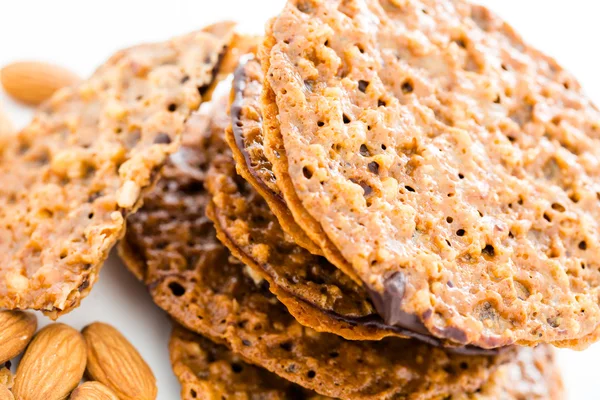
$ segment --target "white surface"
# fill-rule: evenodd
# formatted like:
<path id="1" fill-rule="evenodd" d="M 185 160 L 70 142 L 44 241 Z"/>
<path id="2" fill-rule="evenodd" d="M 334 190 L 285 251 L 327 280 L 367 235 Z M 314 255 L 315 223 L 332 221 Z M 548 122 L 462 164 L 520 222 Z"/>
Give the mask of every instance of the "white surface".
<path id="1" fill-rule="evenodd" d="M 69 67 L 84 76 L 88 75 L 115 50 L 141 42 L 161 40 L 193 30 L 220 19 L 231 19 L 241 22 L 243 30 L 259 33 L 266 19 L 281 8 L 284 0 L 260 0 L 128 1 L 123 0 L 87 1 L 66 0 L 56 1 L 19 0 L 15 1 L 0 1 L 0 66 L 12 61 L 28 59 L 49 61 Z M 600 63 L 597 41 L 600 36 L 600 2 L 593 0 L 484 0 L 483 2 L 507 19 L 530 42 L 556 58 L 577 76 L 596 103 L 600 103 Z M 167 317 L 155 307 L 146 291 L 122 266 L 114 253 L 102 271 L 101 278 L 90 295 L 80 307 L 60 320 L 78 328 L 97 320 L 108 322 L 117 327 L 139 350 L 151 366 L 158 380 L 160 400 L 178 399 L 179 386 L 170 369 L 167 344 L 170 329 Z M 560 350 L 560 361 L 571 399 L 576 400 L 598 399 L 600 391 L 600 375 L 598 365 L 600 358 L 600 343 L 583 352 Z M 31 111 L 10 101 L 4 94 L 0 93 L 0 99 L 19 127 L 26 124 L 31 115 Z M 41 326 L 48 322 L 46 318 L 40 316 Z"/>

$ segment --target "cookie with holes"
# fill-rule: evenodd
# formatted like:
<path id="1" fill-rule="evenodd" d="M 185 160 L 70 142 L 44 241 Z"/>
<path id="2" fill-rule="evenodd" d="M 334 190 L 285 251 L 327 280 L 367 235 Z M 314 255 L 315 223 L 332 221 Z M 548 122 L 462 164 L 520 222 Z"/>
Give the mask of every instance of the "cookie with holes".
<path id="1" fill-rule="evenodd" d="M 232 127 L 226 131 L 226 139 L 230 146 L 240 174 L 262 195 L 277 218 L 284 231 L 293 238 L 295 242 L 315 255 L 322 255 L 322 249 L 311 240 L 297 223 L 287 206 L 272 170 L 272 165 L 264 153 L 263 126 L 263 121 L 259 102 L 263 87 L 263 77 L 262 68 L 255 54 L 250 54 L 242 59 L 234 74 L 230 112 L 232 119 Z"/>
<path id="2" fill-rule="evenodd" d="M 291 383 L 264 369 L 247 363 L 238 355 L 229 350 L 226 346 L 217 344 L 178 325 L 174 325 L 170 341 L 170 356 L 174 372 L 182 386 L 181 398 L 186 400 L 231 398 L 240 399 L 328 399 Z M 460 400 L 490 400 L 494 399 L 513 400 L 523 399 L 558 400 L 565 398 L 562 383 L 552 350 L 547 346 L 540 346 L 534 349 L 520 349 L 518 355 L 510 362 L 503 365 L 493 372 L 487 382 L 477 391 L 454 394 L 451 399 Z"/>
<path id="3" fill-rule="evenodd" d="M 422 326 L 416 325 L 410 330 L 385 324 L 370 301 L 366 290 L 351 279 L 321 256 L 315 255 L 296 243 L 295 238 L 283 229 L 272 208 L 273 202 L 266 201 L 253 186 L 236 173 L 236 164 L 228 153 L 215 158 L 207 176 L 206 188 L 213 196 L 206 213 L 214 222 L 218 237 L 238 259 L 250 267 L 259 279 L 267 279 L 270 289 L 300 323 L 319 331 L 335 333 L 351 340 L 376 340 L 386 336 L 415 337 L 435 345 L 445 344 L 430 335 Z M 237 70 L 233 82 L 235 99 L 231 107 L 232 129 L 227 130 L 228 142 L 242 159 L 242 166 L 238 158 L 237 169 L 245 172 L 263 192 L 269 191 L 264 197 L 276 196 L 275 189 L 267 189 L 270 182 L 261 182 L 271 176 L 268 165 L 261 162 L 261 119 L 258 105 L 261 82 L 260 66 L 255 60 L 242 63 Z M 482 352 L 478 349 L 463 348 L 465 352 Z M 278 203 L 285 207 L 285 202 L 277 198 Z"/>
<path id="4" fill-rule="evenodd" d="M 185 132 L 183 149 L 172 157 L 154 191 L 148 195 L 143 208 L 128 219 L 128 229 L 119 249 L 126 264 L 147 286 L 155 302 L 186 328 L 226 345 L 246 361 L 260 366 L 286 379 L 323 395 L 339 398 L 395 398 L 405 396 L 425 398 L 477 390 L 498 366 L 509 360 L 515 350 L 507 350 L 494 355 L 463 355 L 414 340 L 392 338 L 379 341 L 350 341 L 333 334 L 320 333 L 299 323 L 269 290 L 268 285 L 230 254 L 217 238 L 211 222 L 204 213 L 211 196 L 204 189 L 207 164 L 229 149 L 223 138 L 224 130 L 229 124 L 225 103 L 216 102 L 214 108 L 203 107 L 195 128 Z"/>
<path id="5" fill-rule="evenodd" d="M 263 399 L 282 400 L 291 399 L 308 400 L 327 399 L 281 378 L 265 369 L 246 363 L 240 356 L 234 353 L 225 346 L 213 342 L 199 335 L 193 333 L 178 325 L 174 325 L 169 344 L 170 358 L 174 373 L 181 384 L 181 399 L 185 400 L 239 399 Z"/>
<path id="6" fill-rule="evenodd" d="M 215 70 L 232 34 L 233 23 L 219 23 L 199 31 L 161 43 L 140 45 L 116 53 L 87 80 L 76 86 L 61 90 L 40 108 L 31 123 L 0 148 L 0 179 L 3 189 L 0 194 L 0 308 L 41 310 L 54 318 L 75 308 L 89 292 L 109 251 L 125 232 L 125 218 L 141 205 L 143 195 L 151 188 L 158 172 L 170 154 L 178 149 L 185 121 L 201 105 L 203 93 L 214 79 Z"/>
<path id="7" fill-rule="evenodd" d="M 262 88 L 262 69 L 255 58 L 244 58 L 235 72 L 232 88 L 231 127 L 226 130 L 226 137 L 237 161 L 237 169 L 244 178 L 238 175 L 232 157 L 226 154 L 215 160 L 207 178 L 207 187 L 213 197 L 207 213 L 213 221 L 219 238 L 235 256 L 254 270 L 260 278 L 268 280 L 271 290 L 300 322 L 321 331 L 334 332 L 350 339 L 376 339 L 397 333 L 392 329 L 385 329 L 363 289 L 322 257 L 311 253 L 302 246 L 307 244 L 303 231 L 296 226 L 276 184 L 268 161 L 263 153 L 261 114 L 259 107 L 259 99 Z M 307 247 L 315 246 L 310 242 Z"/>
<path id="8" fill-rule="evenodd" d="M 316 255 L 326 255 L 328 260 L 343 271 L 357 283 L 361 284 L 360 279 L 354 275 L 349 265 L 324 234 L 310 238 L 296 220 L 310 221 L 305 214 L 299 215 L 290 212 L 278 184 L 287 184 L 288 179 L 282 179 L 278 181 L 272 170 L 273 166 L 265 154 L 268 150 L 278 157 L 285 157 L 284 152 L 277 149 L 271 149 L 264 141 L 263 131 L 276 129 L 276 107 L 267 101 L 261 106 L 257 98 L 261 97 L 263 82 L 263 77 L 260 65 L 257 60 L 250 58 L 241 61 L 241 66 L 235 73 L 231 113 L 232 117 L 232 129 L 227 131 L 226 138 L 232 149 L 239 173 L 262 195 L 277 218 L 284 231 L 293 238 L 296 243 Z M 272 118 L 261 118 L 264 112 L 273 114 Z M 269 98 L 269 92 L 265 91 L 265 96 Z M 314 228 L 318 231 L 318 227 L 313 223 Z"/>
<path id="9" fill-rule="evenodd" d="M 600 211 L 598 170 L 600 113 L 583 93 L 576 80 L 551 59 L 526 44 L 509 26 L 486 9 L 460 0 L 297 0 L 288 2 L 283 12 L 270 23 L 260 59 L 267 76 L 263 98 L 264 140 L 277 183 L 295 220 L 315 242 L 329 240 L 351 266 L 351 276 L 358 276 L 367 287 L 379 312 L 389 324 L 401 326 L 417 318 L 433 335 L 460 343 L 492 348 L 513 343 L 530 344 L 545 342 L 573 346 L 584 346 L 600 321 L 598 247 Z"/>
<path id="10" fill-rule="evenodd" d="M 335 333 L 352 340 L 377 339 L 396 334 L 407 337 L 385 325 L 376 313 L 363 288 L 357 284 L 321 256 L 314 255 L 298 245 L 286 234 L 263 198 L 242 178 L 235 172 L 235 164 L 230 155 L 226 154 L 213 160 L 205 186 L 212 196 L 206 213 L 214 222 L 218 238 L 231 251 L 233 255 L 249 267 L 258 281 L 267 280 L 270 289 L 300 323 L 320 331 Z"/>

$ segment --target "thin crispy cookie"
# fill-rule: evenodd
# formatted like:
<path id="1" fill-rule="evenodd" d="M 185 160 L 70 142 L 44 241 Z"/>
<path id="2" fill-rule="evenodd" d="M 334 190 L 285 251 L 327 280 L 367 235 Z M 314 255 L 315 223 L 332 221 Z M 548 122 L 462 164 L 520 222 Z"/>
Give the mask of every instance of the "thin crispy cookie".
<path id="1" fill-rule="evenodd" d="M 294 317 L 304 324 L 319 331 L 334 332 L 348 339 L 368 339 L 375 340 L 395 333 L 372 326 L 366 327 L 356 323 L 362 319 L 365 323 L 374 313 L 374 309 L 361 287 L 347 277 L 324 259 L 305 250 L 306 245 L 315 246 L 295 223 L 275 182 L 270 163 L 264 155 L 262 139 L 262 118 L 258 104 L 263 82 L 261 66 L 254 58 L 242 60 L 235 73 L 232 90 L 231 127 L 226 130 L 226 138 L 236 162 L 236 168 L 230 155 L 226 154 L 214 160 L 207 179 L 207 186 L 213 197 L 207 213 L 215 223 L 218 237 L 238 259 L 251 267 L 264 279 L 269 281 L 271 290 L 287 307 Z M 355 320 L 354 324 L 348 323 L 336 314 Z M 237 175 L 236 169 L 244 179 Z"/>
<path id="2" fill-rule="evenodd" d="M 366 291 L 321 257 L 311 255 L 303 249 L 303 238 L 297 234 L 300 227 L 296 225 L 286 227 L 289 210 L 273 174 L 272 165 L 266 158 L 261 111 L 259 102 L 263 81 L 260 65 L 256 59 L 243 59 L 236 71 L 233 81 L 231 113 L 232 127 L 226 131 L 226 137 L 236 160 L 236 169 L 255 189 L 247 188 L 244 182 L 236 178 L 229 157 L 223 157 L 215 171 L 220 177 L 209 182 L 209 189 L 214 193 L 216 206 L 209 204 L 208 215 L 214 221 L 218 236 L 234 255 L 250 266 L 265 279 L 269 280 L 271 290 L 288 308 L 292 315 L 302 323 L 319 331 L 335 333 L 352 340 L 374 340 L 387 336 L 414 337 L 431 344 L 458 347 L 455 343 L 441 341 L 431 336 L 423 325 L 417 320 L 408 316 L 403 327 L 388 325 L 375 313 Z M 481 349 L 461 346 L 460 351 L 482 353 Z M 255 190 L 263 197 L 266 203 L 256 196 Z"/>
<path id="3" fill-rule="evenodd" d="M 181 394 L 182 400 L 219 400 L 223 399 L 236 400 L 252 399 L 257 400 L 285 400 L 290 399 L 305 400 L 327 399 L 281 378 L 266 370 L 247 363 L 240 357 L 223 345 L 217 344 L 199 335 L 193 333 L 175 323 L 169 345 L 170 356 L 173 370 L 182 387 Z"/>
<path id="4" fill-rule="evenodd" d="M 299 385 L 331 397 L 380 399 L 403 397 L 418 399 L 477 390 L 499 364 L 509 359 L 511 350 L 496 356 L 462 356 L 412 340 L 348 341 L 335 335 L 316 332 L 299 324 L 263 285 L 257 285 L 244 269 L 217 240 L 214 230 L 203 213 L 210 196 L 203 189 L 208 161 L 224 151 L 223 131 L 229 123 L 224 106 L 217 106 L 203 115 L 214 115 L 205 133 L 193 148 L 188 146 L 182 148 L 177 165 L 168 165 L 163 176 L 141 210 L 129 218 L 129 228 L 120 250 L 126 263 L 142 277 L 156 303 L 185 327 L 227 345 L 247 361 L 261 366 Z"/>
<path id="5" fill-rule="evenodd" d="M 226 130 L 226 139 L 232 150 L 233 156 L 236 160 L 238 172 L 263 196 L 278 219 L 283 229 L 300 245 L 316 255 L 322 255 L 322 249 L 311 240 L 297 223 L 286 204 L 282 194 L 277 185 L 275 176 L 272 171 L 272 165 L 264 154 L 263 129 L 259 100 L 263 84 L 263 77 L 260 63 L 252 57 L 242 61 L 236 70 L 232 90 L 231 106 L 232 126 Z"/>
<path id="6" fill-rule="evenodd" d="M 77 307 L 82 298 L 88 294 L 109 251 L 125 231 L 125 217 L 140 207 L 142 195 L 153 185 L 156 174 L 168 156 L 178 148 L 185 121 L 201 104 L 201 92 L 212 82 L 215 68 L 231 35 L 232 23 L 222 23 L 164 43 L 142 45 L 118 52 L 89 79 L 78 86 L 59 91 L 37 113 L 32 123 L 14 137 L 0 153 L 0 180 L 3 186 L 0 199 L 0 308 L 38 309 L 55 318 Z"/>
<path id="7" fill-rule="evenodd" d="M 217 344 L 178 325 L 174 325 L 169 347 L 171 360 L 174 372 L 182 386 L 181 398 L 185 400 L 240 399 L 326 399 L 289 382 L 261 368 L 247 363 L 238 355 L 232 352 L 225 346 Z M 552 349 L 547 346 L 540 346 L 534 349 L 521 348 L 514 360 L 498 368 L 482 387 L 471 393 L 459 393 L 452 396 L 452 400 L 561 400 L 565 398 L 563 385 Z"/>
<path id="8" fill-rule="evenodd" d="M 263 198 L 235 172 L 235 164 L 230 154 L 214 159 L 205 186 L 213 196 L 206 213 L 214 222 L 218 237 L 240 261 L 251 267 L 260 278 L 268 281 L 270 289 L 296 319 L 304 325 L 322 332 L 332 332 L 351 340 L 377 340 L 394 334 L 393 330 L 379 328 L 376 321 L 383 325 L 363 289 L 322 257 L 313 255 L 298 245 L 284 232 Z M 370 327 L 366 322 L 374 322 Z"/>
<path id="9" fill-rule="evenodd" d="M 250 267 L 263 279 L 269 281 L 269 288 L 300 323 L 322 332 L 331 332 L 351 340 L 377 340 L 387 336 L 416 337 L 436 346 L 442 344 L 417 325 L 411 331 L 392 326 L 386 325 L 376 312 L 364 288 L 357 284 L 323 257 L 314 255 L 297 244 L 294 239 L 285 233 L 267 202 L 252 186 L 236 173 L 236 166 L 230 152 L 214 157 L 204 185 L 213 196 L 206 213 L 214 222 L 218 237 L 238 259 Z M 246 112 L 245 116 L 232 116 L 232 123 L 245 130 L 252 129 L 255 137 L 261 136 L 260 127 L 255 126 L 254 120 Z M 262 167 L 263 172 L 268 173 L 268 167 Z M 253 103 L 249 96 L 244 102 Z M 474 349 L 460 349 L 464 351 L 477 351 Z M 237 164 L 239 170 L 244 168 Z M 239 67 L 245 68 L 248 64 Z"/>
<path id="10" fill-rule="evenodd" d="M 489 348 L 516 342 L 526 344 L 572 340 L 575 344 L 599 326 L 600 270 L 598 263 L 600 209 L 598 176 L 600 113 L 583 94 L 577 82 L 550 58 L 527 46 L 509 26 L 484 8 L 461 1 L 292 0 L 270 26 L 262 53 L 271 92 L 265 93 L 266 107 L 277 107 L 268 115 L 280 129 L 265 131 L 277 141 L 280 134 L 287 159 L 283 161 L 267 152 L 279 183 L 287 173 L 293 186 L 281 186 L 286 196 L 296 196 L 301 202 L 287 202 L 294 214 L 305 212 L 314 218 L 369 288 L 381 314 L 392 324 L 400 324 L 397 310 L 415 315 L 436 336 Z"/>

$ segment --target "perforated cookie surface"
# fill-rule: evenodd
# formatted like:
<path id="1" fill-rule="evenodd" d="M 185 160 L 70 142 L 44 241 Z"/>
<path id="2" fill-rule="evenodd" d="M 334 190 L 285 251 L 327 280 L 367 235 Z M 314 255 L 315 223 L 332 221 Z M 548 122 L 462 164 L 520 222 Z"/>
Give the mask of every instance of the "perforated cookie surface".
<path id="1" fill-rule="evenodd" d="M 369 288 L 381 314 L 392 324 L 399 324 L 398 310 L 414 315 L 436 336 L 489 348 L 516 342 L 526 344 L 571 340 L 573 346 L 597 327 L 600 316 L 598 248 L 600 211 L 598 170 L 600 113 L 584 94 L 576 81 L 553 60 L 525 44 L 511 28 L 486 9 L 460 0 L 301 0 L 291 1 L 269 27 L 261 61 L 269 79 L 264 107 L 277 107 L 267 115 L 279 128 L 265 131 L 276 141 L 280 135 L 286 158 L 267 153 L 278 181 L 287 173 L 292 185 L 281 187 L 285 196 L 300 199 L 287 205 L 297 214 L 304 212 L 313 218 Z M 302 227 L 311 235 L 309 224 Z"/>
<path id="2" fill-rule="evenodd" d="M 212 121 L 198 124 L 208 129 L 194 139 L 182 148 L 184 163 L 166 165 L 163 176 L 138 213 L 130 217 L 128 230 L 120 249 L 126 264 L 144 280 L 155 302 L 186 328 L 225 344 L 247 361 L 265 368 L 288 380 L 327 396 L 343 398 L 428 398 L 477 389 L 501 363 L 509 359 L 512 353 L 508 351 L 496 356 L 462 356 L 412 340 L 348 341 L 336 335 L 320 333 L 299 324 L 264 285 L 255 283 L 250 274 L 244 272 L 245 266 L 231 256 L 224 246 L 219 243 L 210 222 L 203 213 L 210 196 L 203 189 L 207 162 L 222 153 L 224 128 L 229 124 L 225 106 L 218 105 L 203 116 L 213 115 Z"/>
<path id="3" fill-rule="evenodd" d="M 202 93 L 213 80 L 214 71 L 231 35 L 233 23 L 220 23 L 191 34 L 162 43 L 141 45 L 117 53 L 87 80 L 78 86 L 61 90 L 42 106 L 30 124 L 0 148 L 0 180 L 2 184 L 0 195 L 0 308 L 40 309 L 54 318 L 71 310 L 88 294 L 109 251 L 125 231 L 125 216 L 138 209 L 143 195 L 153 184 L 157 173 L 169 155 L 178 148 L 185 121 L 200 106 Z"/>
<path id="4" fill-rule="evenodd" d="M 235 172 L 235 163 L 229 153 L 214 159 L 207 176 L 206 187 L 213 197 L 206 214 L 214 221 L 218 237 L 240 261 L 251 267 L 257 276 L 268 281 L 270 290 L 284 303 L 292 315 L 305 325 L 324 332 L 333 332 L 352 340 L 377 339 L 394 334 L 393 330 L 378 328 L 382 323 L 363 289 L 322 257 L 314 255 L 296 244 L 294 240 L 284 232 L 265 200 L 242 178 Z M 369 321 L 374 323 L 370 326 L 366 325 Z"/>
<path id="5" fill-rule="evenodd" d="M 289 382 L 266 370 L 247 363 L 238 355 L 232 352 L 225 346 L 217 344 L 178 325 L 174 325 L 169 345 L 171 362 L 174 372 L 182 386 L 181 395 L 182 400 L 219 400 L 223 399 L 234 400 L 285 400 L 289 399 L 306 400 L 328 399 Z"/>
<path id="6" fill-rule="evenodd" d="M 260 67 L 256 61 L 240 64 L 233 82 L 236 100 L 231 108 L 231 120 L 235 136 L 228 130 L 228 142 L 236 156 L 237 164 L 228 151 L 214 158 L 206 180 L 206 188 L 213 195 L 206 214 L 214 221 L 218 238 L 227 246 L 234 256 L 250 267 L 259 278 L 268 280 L 270 289 L 300 323 L 322 332 L 331 332 L 352 340 L 377 340 L 385 336 L 416 337 L 431 344 L 442 345 L 440 341 L 430 336 L 424 328 L 417 324 L 407 329 L 386 325 L 376 312 L 364 288 L 356 283 L 324 258 L 313 254 L 296 243 L 297 236 L 288 234 L 280 224 L 281 218 L 276 218 L 272 197 L 277 192 L 271 192 L 270 185 L 261 181 L 272 176 L 269 164 L 263 160 L 261 115 L 257 103 L 262 82 L 260 76 Z M 463 348 L 456 351 L 481 353 L 481 349 Z M 276 202 L 287 210 L 286 203 L 277 197 Z M 249 178 L 248 182 L 236 173 L 236 167 L 240 173 Z"/>
<path id="7" fill-rule="evenodd" d="M 239 66 L 235 71 L 232 90 L 230 112 L 232 119 L 231 127 L 226 130 L 226 139 L 232 149 L 232 153 L 237 165 L 238 172 L 262 195 L 277 218 L 284 231 L 293 238 L 296 243 L 317 255 L 322 255 L 322 249 L 311 240 L 297 223 L 287 206 L 273 172 L 271 163 L 266 156 L 263 140 L 263 121 L 259 101 L 263 87 L 263 78 L 262 67 L 253 54 L 241 61 Z"/>
<path id="8" fill-rule="evenodd" d="M 225 398 L 230 399 L 309 399 L 323 398 L 286 381 L 263 369 L 247 363 L 241 358 L 223 345 L 219 345 L 180 326 L 175 326 L 170 341 L 170 354 L 174 372 L 182 385 L 182 399 L 190 400 L 195 399 L 208 400 Z M 459 393 L 452 396 L 452 400 L 560 400 L 565 398 L 562 383 L 552 351 L 549 347 L 540 346 L 534 349 L 521 348 L 514 360 L 498 368 L 481 388 L 471 393 Z"/>

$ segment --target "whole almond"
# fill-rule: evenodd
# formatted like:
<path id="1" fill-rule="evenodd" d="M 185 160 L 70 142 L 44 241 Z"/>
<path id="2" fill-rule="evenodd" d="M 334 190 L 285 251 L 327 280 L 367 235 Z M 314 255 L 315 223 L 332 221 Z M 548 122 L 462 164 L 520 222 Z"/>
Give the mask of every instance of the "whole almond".
<path id="1" fill-rule="evenodd" d="M 119 400 L 115 393 L 106 386 L 99 382 L 95 381 L 88 381 L 76 388 L 71 395 L 70 400 Z"/>
<path id="2" fill-rule="evenodd" d="M 157 392 L 156 380 L 150 368 L 138 352 L 124 336 L 113 327 L 107 324 L 97 322 L 85 327 L 82 332 L 86 342 L 88 359 L 87 373 L 92 379 L 107 385 L 122 400 L 156 400 Z"/>
<path id="3" fill-rule="evenodd" d="M 0 80 L 5 91 L 15 99 L 31 105 L 38 105 L 52 96 L 53 93 L 64 87 L 73 85 L 81 80 L 78 76 L 65 68 L 51 64 L 40 62 L 16 62 L 6 66 L 1 70 Z"/>
<path id="4" fill-rule="evenodd" d="M 15 399 L 11 391 L 5 386 L 0 384 L 0 400 L 13 400 Z"/>
<path id="5" fill-rule="evenodd" d="M 85 370 L 86 360 L 85 342 L 81 334 L 76 330 L 66 325 L 59 323 L 55 323 L 47 326 L 38 332 L 28 347 L 17 369 L 14 384 L 12 391 L 17 400 L 58 400 L 67 398 L 69 394 L 79 383 Z"/>
<path id="6" fill-rule="evenodd" d="M 0 365 L 20 354 L 31 340 L 37 328 L 37 320 L 34 314 L 20 311 L 12 311 L 6 310 L 0 312 Z"/>

